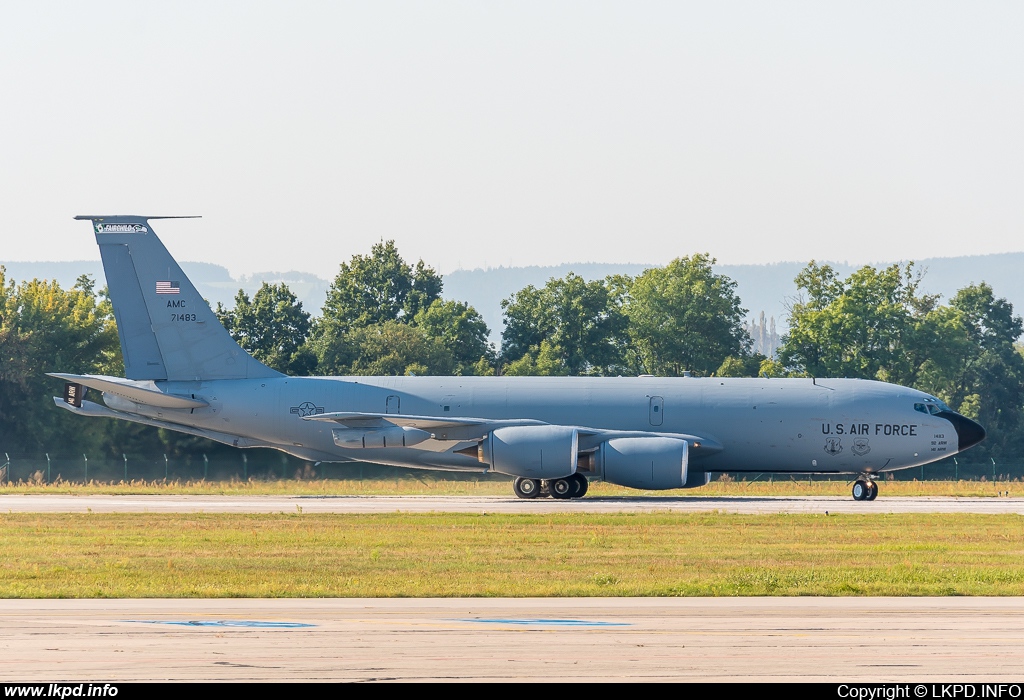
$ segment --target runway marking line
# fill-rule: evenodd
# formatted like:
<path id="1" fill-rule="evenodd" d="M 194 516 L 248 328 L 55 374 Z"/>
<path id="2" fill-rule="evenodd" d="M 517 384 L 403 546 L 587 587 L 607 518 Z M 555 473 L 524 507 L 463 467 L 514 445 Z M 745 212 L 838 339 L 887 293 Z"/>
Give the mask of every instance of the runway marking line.
<path id="1" fill-rule="evenodd" d="M 151 624 L 173 625 L 189 627 L 238 628 L 281 629 L 313 628 L 319 625 L 307 623 L 289 622 L 279 622 L 244 620 L 123 620 L 122 622 L 132 623 Z"/>
<path id="2" fill-rule="evenodd" d="M 628 623 L 566 619 L 549 619 L 539 618 L 535 619 L 497 618 L 483 619 L 466 619 L 454 620 L 458 622 L 462 622 L 509 625 L 538 626 L 596 627 L 609 627 L 632 626 L 632 623 Z"/>

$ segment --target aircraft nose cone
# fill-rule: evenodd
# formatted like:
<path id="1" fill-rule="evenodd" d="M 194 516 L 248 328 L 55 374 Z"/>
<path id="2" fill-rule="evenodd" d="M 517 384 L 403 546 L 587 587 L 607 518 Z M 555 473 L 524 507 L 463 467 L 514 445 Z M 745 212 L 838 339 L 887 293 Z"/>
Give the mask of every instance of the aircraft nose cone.
<path id="1" fill-rule="evenodd" d="M 950 411 L 937 414 L 941 417 L 949 421 L 954 427 L 958 436 L 958 450 L 962 451 L 971 447 L 982 441 L 986 436 L 986 431 L 980 424 L 955 412 Z"/>

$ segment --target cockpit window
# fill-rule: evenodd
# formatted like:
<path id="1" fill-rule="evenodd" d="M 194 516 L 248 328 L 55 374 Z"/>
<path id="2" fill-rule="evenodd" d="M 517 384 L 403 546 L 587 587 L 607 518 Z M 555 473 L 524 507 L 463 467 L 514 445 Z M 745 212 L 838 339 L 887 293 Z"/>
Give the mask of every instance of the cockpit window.
<path id="1" fill-rule="evenodd" d="M 914 403 L 914 410 L 920 412 L 932 415 L 936 415 L 944 411 L 948 412 L 952 410 L 944 403 L 940 399 L 933 398 L 921 403 Z"/>

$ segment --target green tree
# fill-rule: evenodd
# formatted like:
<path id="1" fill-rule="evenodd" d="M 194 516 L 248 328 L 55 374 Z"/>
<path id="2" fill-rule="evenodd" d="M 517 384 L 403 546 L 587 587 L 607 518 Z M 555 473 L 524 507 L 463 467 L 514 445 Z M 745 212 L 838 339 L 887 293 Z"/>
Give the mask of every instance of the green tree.
<path id="1" fill-rule="evenodd" d="M 574 375 L 619 373 L 623 365 L 623 351 L 626 323 L 619 300 L 614 294 L 607 281 L 588 281 L 571 272 L 563 279 L 552 278 L 540 289 L 529 285 L 502 302 L 506 329 L 502 337 L 502 361 L 507 363 L 506 371 L 522 372 L 542 357 L 546 363 L 556 361 L 560 368 L 549 367 L 550 373 Z M 531 361 L 515 364 L 526 357 L 532 357 Z"/>
<path id="2" fill-rule="evenodd" d="M 5 270 L 0 266 L 0 415 L 0 451 L 16 452 L 48 449 L 55 452 L 89 446 L 96 450 L 102 445 L 103 427 L 100 422 L 85 427 L 70 414 L 55 407 L 51 397 L 60 392 L 58 381 L 45 376 L 45 372 L 112 373 L 121 365 L 119 344 L 109 305 L 96 297 L 92 279 L 82 276 L 73 288 L 65 291 L 56 282 L 35 280 L 18 284 L 7 280 Z"/>
<path id="3" fill-rule="evenodd" d="M 890 266 L 880 270 L 866 265 L 844 281 L 839 279 L 832 268 L 812 261 L 796 278 L 797 287 L 807 295 L 792 305 L 790 316 L 790 329 L 779 350 L 780 360 L 786 365 L 797 366 L 811 376 L 869 378 L 907 385 L 913 381 L 927 348 L 920 345 L 919 326 L 926 312 L 934 309 L 936 297 L 918 295 L 920 277 L 914 276 L 912 263 Z"/>
<path id="4" fill-rule="evenodd" d="M 743 357 L 731 356 L 727 357 L 714 373 L 715 377 L 755 377 L 760 376 L 761 371 L 767 358 L 759 353 L 754 353 Z"/>
<path id="5" fill-rule="evenodd" d="M 798 376 L 802 376 L 802 373 L 788 370 L 780 361 L 770 358 L 766 358 L 761 362 L 757 376 L 764 378 L 780 378 Z"/>
<path id="6" fill-rule="evenodd" d="M 438 339 L 430 338 L 421 328 L 392 320 L 385 322 L 357 328 L 349 334 L 345 345 L 347 349 L 346 366 L 347 374 L 377 376 L 420 375 L 453 375 L 453 359 Z"/>
<path id="7" fill-rule="evenodd" d="M 426 310 L 439 298 L 442 291 L 442 280 L 434 270 L 420 260 L 414 268 L 402 259 L 393 241 L 376 243 L 368 256 L 354 255 L 348 263 L 343 263 L 329 290 L 321 317 L 312 324 L 309 345 L 317 356 L 319 373 L 340 375 L 349 372 L 354 358 L 364 356 L 358 345 L 370 335 L 352 335 L 360 329 L 392 322 L 411 324 L 419 312 Z"/>
<path id="8" fill-rule="evenodd" d="M 343 263 L 328 292 L 323 311 L 324 320 L 346 329 L 398 320 L 410 321 L 418 311 L 428 308 L 442 293 L 442 280 L 436 272 L 421 261 L 413 268 L 402 259 L 393 240 L 373 245 L 370 256 L 356 255 L 347 263 Z"/>
<path id="9" fill-rule="evenodd" d="M 420 259 L 413 270 L 410 283 L 411 287 L 402 307 L 402 316 L 406 319 L 413 319 L 421 311 L 428 309 L 436 301 L 440 300 L 443 289 L 443 281 L 440 275 L 432 268 L 427 265 Z"/>
<path id="10" fill-rule="evenodd" d="M 708 375 L 717 370 L 730 355 L 741 359 L 750 355 L 751 340 L 743 326 L 743 319 L 746 314 L 735 291 L 736 283 L 726 276 L 713 273 L 715 260 L 705 253 L 674 259 L 667 267 L 648 269 L 631 282 L 625 304 L 625 311 L 629 320 L 629 332 L 636 354 L 647 373 L 678 376 L 687 369 L 699 375 Z"/>
<path id="11" fill-rule="evenodd" d="M 528 352 L 518 359 L 511 362 L 504 367 L 503 372 L 504 376 L 566 376 L 568 372 L 559 350 L 547 340 L 541 340 L 539 348 L 533 348 Z"/>
<path id="12" fill-rule="evenodd" d="M 272 285 L 264 282 L 254 295 L 251 301 L 243 289 L 237 292 L 234 309 L 228 310 L 218 303 L 216 311 L 217 316 L 240 346 L 269 367 L 288 374 L 302 376 L 312 374 L 316 364 L 316 357 L 305 344 L 310 328 L 310 315 L 302 309 L 302 304 L 284 283 Z"/>
<path id="13" fill-rule="evenodd" d="M 481 371 L 488 372 L 495 361 L 495 352 L 488 339 L 489 331 L 482 317 L 474 308 L 463 302 L 435 299 L 429 308 L 421 309 L 414 318 L 414 325 L 423 330 L 427 338 L 434 340 L 449 354 L 456 373 L 462 375 L 476 374 Z M 480 366 L 481 359 L 485 363 Z"/>

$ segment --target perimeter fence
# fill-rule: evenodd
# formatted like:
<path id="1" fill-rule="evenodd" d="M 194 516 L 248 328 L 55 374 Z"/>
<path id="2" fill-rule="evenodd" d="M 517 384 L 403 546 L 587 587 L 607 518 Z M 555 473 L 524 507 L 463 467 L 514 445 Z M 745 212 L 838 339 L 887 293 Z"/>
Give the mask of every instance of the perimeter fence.
<path id="1" fill-rule="evenodd" d="M 343 479 L 419 479 L 428 474 L 433 478 L 466 481 L 506 481 L 512 478 L 501 474 L 477 472 L 437 472 L 360 462 L 315 464 L 276 451 L 255 450 L 234 456 L 197 454 L 179 456 L 122 454 L 120 458 L 94 455 L 9 454 L 0 452 L 0 484 L 19 483 L 51 484 L 56 483 L 111 483 L 141 481 L 219 481 Z M 930 464 L 887 473 L 882 478 L 900 481 L 1024 481 L 1024 461 L 1003 461 L 967 462 L 954 457 Z M 750 482 L 783 480 L 826 481 L 850 481 L 851 475 L 833 475 L 760 472 L 728 472 L 726 477 L 717 473 L 711 478 Z"/>
<path id="2" fill-rule="evenodd" d="M 312 463 L 276 451 L 256 450 L 251 453 L 243 452 L 238 456 L 196 454 L 183 456 L 122 454 L 120 458 L 86 454 L 71 455 L 0 453 L 0 484 L 23 483 L 45 484 L 62 483 L 113 483 L 139 481 L 198 482 L 255 481 L 334 479 L 416 479 L 424 475 L 425 471 L 361 462 L 337 463 Z M 479 481 L 502 481 L 511 478 L 495 474 L 486 474 L 481 472 L 444 472 L 445 479 Z"/>
<path id="3" fill-rule="evenodd" d="M 953 457 L 941 461 L 921 466 L 883 473 L 877 478 L 896 481 L 1024 481 L 1024 461 L 1003 461 L 991 459 L 983 462 L 966 462 Z M 761 482 L 776 481 L 854 481 L 855 475 L 850 474 L 812 474 L 763 472 L 759 473 L 745 473 L 729 472 L 727 477 L 735 481 Z"/>

